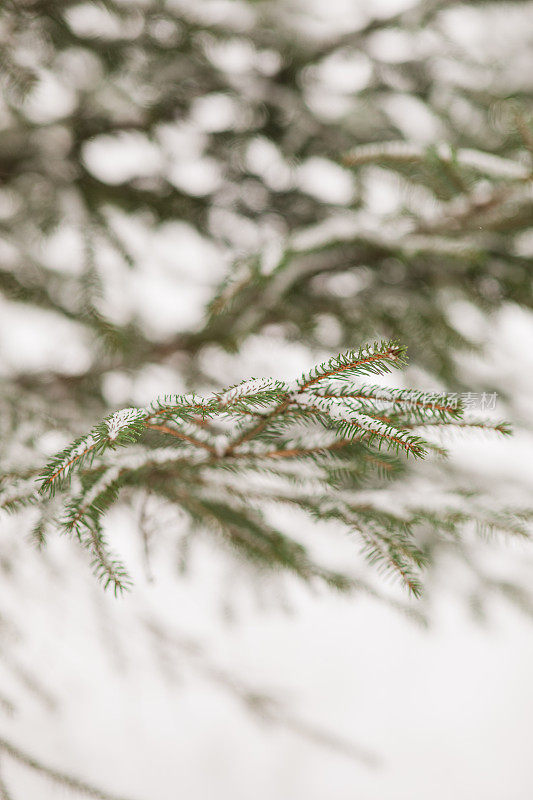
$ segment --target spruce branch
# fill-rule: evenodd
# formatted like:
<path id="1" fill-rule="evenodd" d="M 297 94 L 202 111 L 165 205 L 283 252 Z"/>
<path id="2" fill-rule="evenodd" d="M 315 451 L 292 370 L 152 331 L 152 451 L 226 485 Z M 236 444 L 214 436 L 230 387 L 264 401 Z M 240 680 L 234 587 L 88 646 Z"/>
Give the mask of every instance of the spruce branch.
<path id="1" fill-rule="evenodd" d="M 330 574 L 310 558 L 301 545 L 266 523 L 258 507 L 251 509 L 248 502 L 293 502 L 316 519 L 336 519 L 359 534 L 367 560 L 388 573 L 395 574 L 414 596 L 420 596 L 419 573 L 426 561 L 414 543 L 412 525 L 399 516 L 385 515 L 374 508 L 364 517 L 360 508 L 347 503 L 341 492 L 394 474 L 398 463 L 379 453 L 384 448 L 396 455 L 424 457 L 428 451 L 443 452 L 441 447 L 421 439 L 412 429 L 436 426 L 481 428 L 507 434 L 506 424 L 463 420 L 464 409 L 456 396 L 354 383 L 363 375 L 387 373 L 406 364 L 405 348 L 390 340 L 347 351 L 320 364 L 291 383 L 267 378 L 247 380 L 208 395 L 165 395 L 146 408 L 128 407 L 111 414 L 51 460 L 41 476 L 41 501 L 45 506 L 56 490 L 66 495 L 60 528 L 75 537 L 91 555 L 93 570 L 106 587 L 112 586 L 116 595 L 129 587 L 131 580 L 123 563 L 111 550 L 103 529 L 106 514 L 123 493 L 146 491 L 181 508 L 195 526 L 210 530 L 232 545 L 253 564 L 292 571 L 308 582 L 312 576 L 350 588 L 350 577 Z M 220 481 L 224 471 L 246 481 L 262 478 L 278 481 L 276 488 L 259 490 L 251 485 L 243 492 Z M 336 491 L 334 502 L 312 502 L 311 486 L 320 498 Z M 70 494 L 67 479 L 75 474 L 82 491 Z M 156 437 L 172 440 L 173 447 L 158 447 Z"/>
<path id="2" fill-rule="evenodd" d="M 406 389 L 392 389 L 380 386 L 363 385 L 356 390 L 343 386 L 328 385 L 324 387 L 317 387 L 314 392 L 317 396 L 332 399 L 343 398 L 352 405 L 357 407 L 387 410 L 397 408 L 408 411 L 413 414 L 419 414 L 423 417 L 433 414 L 443 420 L 460 417 L 465 409 L 460 398 L 441 393 L 432 393 Z"/>
<path id="3" fill-rule="evenodd" d="M 235 450 L 244 444 L 253 439 L 263 432 L 268 425 L 281 415 L 288 407 L 290 403 L 290 395 L 287 394 L 283 400 L 278 404 L 252 427 L 242 433 L 229 444 L 224 454 L 226 457 L 234 454 Z"/>
<path id="4" fill-rule="evenodd" d="M 347 380 L 353 375 L 370 373 L 383 374 L 390 371 L 390 364 L 399 367 L 405 366 L 405 348 L 401 348 L 395 342 L 382 342 L 373 346 L 368 345 L 356 351 L 349 351 L 315 367 L 309 374 L 303 376 L 296 382 L 294 391 L 285 391 L 279 404 L 248 430 L 241 434 L 231 443 L 226 451 L 226 455 L 233 453 L 236 448 L 257 436 L 272 422 L 286 411 L 291 403 L 298 404 L 296 398 L 301 395 L 313 385 L 325 379 L 332 378 Z"/>
<path id="5" fill-rule="evenodd" d="M 301 394 L 317 383 L 327 379 L 350 380 L 354 375 L 378 374 L 382 375 L 391 371 L 391 367 L 400 368 L 406 366 L 406 348 L 393 341 L 385 341 L 363 347 L 358 350 L 349 351 L 333 358 L 328 361 L 316 366 L 312 371 L 298 380 L 296 394 Z"/>
<path id="6" fill-rule="evenodd" d="M 406 423 L 406 427 L 411 428 L 424 428 L 452 426 L 456 429 L 468 429 L 472 430 L 476 429 L 482 431 L 499 433 L 504 436 L 508 436 L 512 435 L 512 427 L 505 421 L 494 422 L 485 420 L 467 420 L 453 421 L 441 419 L 439 420 L 425 420 L 412 423 Z"/>
<path id="7" fill-rule="evenodd" d="M 216 452 L 215 448 L 204 442 L 176 429 L 164 424 L 156 424 L 148 422 L 146 424 L 146 428 L 150 430 L 159 431 L 162 433 L 169 435 L 187 442 L 197 447 L 202 448 L 216 456 Z"/>

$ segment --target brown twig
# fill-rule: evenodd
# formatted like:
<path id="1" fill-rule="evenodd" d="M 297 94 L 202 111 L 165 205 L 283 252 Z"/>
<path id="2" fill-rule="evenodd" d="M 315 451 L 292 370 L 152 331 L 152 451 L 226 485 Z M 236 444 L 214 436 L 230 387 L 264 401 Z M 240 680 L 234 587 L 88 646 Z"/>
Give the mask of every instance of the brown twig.
<path id="1" fill-rule="evenodd" d="M 262 431 L 272 420 L 286 409 L 290 403 L 290 396 L 288 396 L 270 412 L 265 416 L 254 426 L 246 432 L 243 433 L 228 446 L 223 454 L 223 458 L 233 454 L 235 449 L 239 446 L 248 441 Z"/>
<path id="2" fill-rule="evenodd" d="M 397 356 L 401 351 L 396 348 L 391 348 L 382 353 L 377 353 L 361 359 L 356 359 L 352 362 L 347 363 L 312 378 L 305 382 L 298 390 L 297 394 L 300 394 L 316 383 L 338 374 L 349 369 L 376 361 L 389 359 L 392 356 Z"/>
<path id="3" fill-rule="evenodd" d="M 145 423 L 145 427 L 149 429 L 158 431 L 174 437 L 206 450 L 213 455 L 217 455 L 215 448 L 208 444 L 189 435 L 183 433 L 175 429 L 163 424 L 160 425 L 152 423 Z"/>

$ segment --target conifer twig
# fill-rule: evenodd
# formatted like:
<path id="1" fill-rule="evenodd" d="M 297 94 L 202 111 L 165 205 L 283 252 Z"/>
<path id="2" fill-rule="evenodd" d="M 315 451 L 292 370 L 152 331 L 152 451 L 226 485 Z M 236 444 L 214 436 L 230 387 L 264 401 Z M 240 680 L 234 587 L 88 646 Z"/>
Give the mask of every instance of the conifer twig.
<path id="1" fill-rule="evenodd" d="M 206 450 L 216 456 L 216 452 L 215 448 L 204 442 L 173 428 L 163 424 L 156 424 L 147 422 L 144 426 L 148 429 L 157 431 L 169 435 L 187 442 L 195 446 Z"/>
<path id="2" fill-rule="evenodd" d="M 264 473 L 287 483 L 286 492 L 271 492 L 272 501 L 294 502 L 314 517 L 335 519 L 360 532 L 369 560 L 396 574 L 414 596 L 421 592 L 417 571 L 425 564 L 412 542 L 413 530 L 401 518 L 379 514 L 376 508 L 364 519 L 337 494 L 334 510 L 322 501 L 315 503 L 309 498 L 313 480 L 319 497 L 327 497 L 337 485 L 347 481 L 356 487 L 374 468 L 381 477 L 394 473 L 394 466 L 377 454 L 381 447 L 419 459 L 439 447 L 411 432 L 413 428 L 435 425 L 492 429 L 501 434 L 509 432 L 505 425 L 462 420 L 464 409 L 455 396 L 373 386 L 354 386 L 352 381 L 360 375 L 385 374 L 405 364 L 405 349 L 391 340 L 344 352 L 318 365 L 291 383 L 265 378 L 246 380 L 204 398 L 197 395 L 164 396 L 147 408 L 126 408 L 116 411 L 52 459 L 42 473 L 42 503 L 58 489 L 68 492 L 66 479 L 75 472 L 82 486 L 77 495 L 67 501 L 67 515 L 60 523 L 63 530 L 74 535 L 91 554 L 93 569 L 106 586 L 111 585 L 118 594 L 131 584 L 126 568 L 107 545 L 101 521 L 122 490 L 147 490 L 181 507 L 193 522 L 218 532 L 252 561 L 267 565 L 281 565 L 308 581 L 312 575 L 334 583 L 341 579 L 327 574 L 292 538 L 271 527 L 246 501 L 246 494 L 224 489 L 224 498 L 217 498 L 214 471 Z M 177 446 L 158 449 L 143 441 L 143 433 L 153 431 L 175 438 Z M 134 457 L 115 456 L 111 463 L 101 458 L 108 453 L 135 444 Z M 308 479 L 297 473 L 304 465 L 313 471 Z M 251 411 L 255 414 L 253 424 L 240 427 Z M 307 483 L 307 493 L 295 491 Z M 251 488 L 249 498 L 259 498 Z"/>
<path id="3" fill-rule="evenodd" d="M 236 438 L 227 448 L 224 452 L 224 457 L 227 457 L 233 454 L 236 448 L 252 439 L 262 432 L 267 426 L 271 422 L 277 417 L 283 413 L 290 403 L 290 397 L 288 396 L 271 411 L 267 414 L 251 428 Z"/>

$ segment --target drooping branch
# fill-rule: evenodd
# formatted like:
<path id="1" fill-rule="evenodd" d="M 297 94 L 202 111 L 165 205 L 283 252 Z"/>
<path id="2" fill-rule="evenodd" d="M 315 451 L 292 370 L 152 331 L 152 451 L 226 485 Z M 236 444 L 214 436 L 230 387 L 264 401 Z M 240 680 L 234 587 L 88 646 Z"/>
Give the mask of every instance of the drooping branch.
<path id="1" fill-rule="evenodd" d="M 250 379 L 205 397 L 193 394 L 161 396 L 147 408 L 129 407 L 113 413 L 52 459 L 42 473 L 40 503 L 58 492 L 66 494 L 66 514 L 59 522 L 61 528 L 74 536 L 91 553 L 93 569 L 106 586 L 111 585 L 116 593 L 128 588 L 130 578 L 125 567 L 111 549 L 103 533 L 102 519 L 123 492 L 146 490 L 179 506 L 196 525 L 205 525 L 262 566 L 281 565 L 308 581 L 312 576 L 333 579 L 290 538 L 270 526 L 258 513 L 249 511 L 245 493 L 230 492 L 223 503 L 217 495 L 215 473 L 235 473 L 248 482 L 248 476 L 268 475 L 285 486 L 271 490 L 270 499 L 287 502 L 289 498 L 319 520 L 326 506 L 309 502 L 309 492 L 315 490 L 320 498 L 348 481 L 355 487 L 374 471 L 383 477 L 394 472 L 394 466 L 378 454 L 382 448 L 418 458 L 443 449 L 416 436 L 412 428 L 436 425 L 451 427 L 484 427 L 482 422 L 470 423 L 462 418 L 464 409 L 456 396 L 353 384 L 361 376 L 386 373 L 405 364 L 405 349 L 388 340 L 335 356 L 289 383 L 268 378 Z M 341 523 L 358 528 L 370 561 L 387 564 L 413 594 L 419 595 L 420 583 L 415 571 L 424 565 L 408 540 L 401 540 L 400 521 L 390 517 L 375 531 L 375 519 L 364 520 L 369 527 L 354 523 L 350 512 L 338 511 Z M 165 448 L 154 447 L 150 433 L 172 438 L 173 446 Z M 68 487 L 73 475 L 80 485 L 73 497 Z M 504 424 L 484 426 L 502 434 L 509 432 Z M 345 502 L 340 493 L 336 496 L 339 510 Z M 250 499 L 260 497 L 250 486 Z M 122 456 L 121 449 L 130 447 L 130 454 Z M 297 486 L 308 486 L 304 492 L 295 491 Z M 350 577 L 345 576 L 345 586 L 350 587 Z"/>

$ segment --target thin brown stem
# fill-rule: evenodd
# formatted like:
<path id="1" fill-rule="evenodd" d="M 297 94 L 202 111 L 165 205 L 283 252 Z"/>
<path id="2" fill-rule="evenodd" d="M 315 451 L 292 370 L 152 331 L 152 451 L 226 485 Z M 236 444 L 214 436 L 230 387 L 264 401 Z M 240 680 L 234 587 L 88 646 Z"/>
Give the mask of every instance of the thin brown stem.
<path id="1" fill-rule="evenodd" d="M 160 425 L 152 423 L 146 423 L 145 427 L 149 429 L 158 431 L 174 437 L 206 450 L 213 455 L 217 455 L 215 448 L 208 444 L 189 435 L 183 433 L 175 429 L 163 424 Z"/>
<path id="2" fill-rule="evenodd" d="M 258 434 L 262 432 L 267 425 L 287 408 L 290 403 L 290 398 L 288 395 L 284 400 L 275 407 L 270 413 L 265 416 L 255 425 L 247 431 L 243 433 L 229 445 L 223 455 L 225 457 L 233 455 L 235 449 L 239 446 L 253 438 Z"/>
<path id="3" fill-rule="evenodd" d="M 268 451 L 264 453 L 236 453 L 232 454 L 232 458 L 268 458 L 272 459 L 281 458 L 292 458 L 319 452 L 326 450 L 332 450 L 339 449 L 347 445 L 352 443 L 351 440 L 344 439 L 342 440 L 337 440 L 331 444 L 309 448 L 290 448 Z"/>
<path id="4" fill-rule="evenodd" d="M 347 364 L 344 364 L 334 369 L 328 371 L 306 381 L 298 390 L 298 394 L 303 392 L 313 385 L 318 382 L 339 374 L 344 371 L 353 369 L 356 367 L 382 360 L 390 359 L 391 356 L 397 356 L 401 351 L 396 348 L 391 348 L 384 352 L 371 355 L 365 358 L 355 360 Z"/>
<path id="5" fill-rule="evenodd" d="M 382 402 L 391 405 L 415 405 L 424 409 L 442 411 L 452 414 L 457 412 L 457 408 L 452 405 L 443 405 L 429 401 L 425 401 L 417 399 L 388 398 L 376 396 L 369 393 L 353 393 L 342 395 L 327 393 L 320 393 L 320 398 L 333 399 L 354 399 L 371 400 Z"/>
<path id="6" fill-rule="evenodd" d="M 507 425 L 503 423 L 497 423 L 493 424 L 489 422 L 479 421 L 464 421 L 428 420 L 414 423 L 408 423 L 404 424 L 405 428 L 439 427 L 466 428 L 471 429 L 473 428 L 490 431 L 494 431 L 505 434 L 510 432 Z"/>

